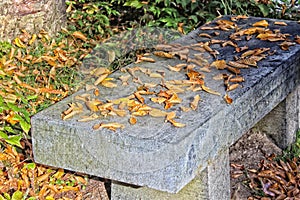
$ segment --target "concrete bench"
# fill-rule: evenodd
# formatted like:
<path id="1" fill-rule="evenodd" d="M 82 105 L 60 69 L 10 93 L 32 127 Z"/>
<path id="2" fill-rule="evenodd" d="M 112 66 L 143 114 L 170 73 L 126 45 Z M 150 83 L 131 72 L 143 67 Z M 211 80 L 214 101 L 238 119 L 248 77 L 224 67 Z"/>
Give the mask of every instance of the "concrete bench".
<path id="1" fill-rule="evenodd" d="M 155 59 L 155 63 L 147 62 L 133 63 L 111 74 L 110 81 L 118 87 L 108 88 L 98 84 L 100 95 L 96 96 L 94 90 L 88 91 L 82 90 L 44 110 L 32 117 L 32 133 L 34 157 L 37 163 L 68 169 L 110 179 L 112 180 L 111 199 L 230 199 L 229 147 L 234 143 L 248 130 L 256 125 L 263 130 L 269 132 L 274 140 L 282 147 L 286 147 L 293 141 L 295 133 L 299 126 L 299 115 L 300 45 L 296 35 L 300 33 L 300 24 L 296 22 L 256 18 L 244 18 L 240 16 L 224 16 L 198 29 L 168 45 L 161 45 L 156 48 L 164 52 L 165 56 L 176 55 L 171 59 L 153 55 L 147 58 Z M 81 111 L 68 120 L 62 120 L 61 114 L 69 108 L 68 103 L 73 103 L 73 109 Z M 96 113 L 99 117 L 92 121 L 78 122 L 83 116 L 90 116 Z M 276 129 L 269 125 L 270 121 L 276 122 Z M 157 104 L 159 96 L 167 99 Z M 124 81 L 121 77 L 127 76 L 128 80 Z M 256 38 L 259 34 L 264 40 Z M 215 60 L 224 60 L 212 64 Z M 89 107 L 85 101 L 91 101 Z M 200 95 L 200 102 L 195 96 Z M 109 123 L 115 123 L 108 126 L 104 126 Z M 225 60 L 227 65 L 223 66 Z M 104 109 L 111 106 L 109 110 Z M 153 117 L 159 115 L 163 117 Z"/>

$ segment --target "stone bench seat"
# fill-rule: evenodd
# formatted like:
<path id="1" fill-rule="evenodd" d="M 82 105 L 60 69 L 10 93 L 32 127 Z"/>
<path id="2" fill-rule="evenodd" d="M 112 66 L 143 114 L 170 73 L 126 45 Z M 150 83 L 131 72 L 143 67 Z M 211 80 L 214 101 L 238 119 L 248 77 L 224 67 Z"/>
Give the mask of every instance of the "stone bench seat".
<path id="1" fill-rule="evenodd" d="M 224 16 L 167 45 L 163 45 L 156 47 L 161 51 L 175 56 L 171 59 L 153 55 L 147 56 L 156 62 L 133 63 L 109 75 L 109 81 L 116 86 L 106 87 L 101 84 L 97 85 L 100 94 L 97 96 L 94 90 L 87 91 L 83 89 L 37 114 L 32 117 L 32 132 L 34 159 L 38 163 L 85 173 L 113 180 L 110 193 L 112 199 L 230 199 L 229 147 L 245 133 L 279 105 L 285 110 L 281 122 L 287 134 L 272 132 L 273 137 L 281 147 L 285 147 L 292 142 L 296 131 L 299 127 L 299 117 L 300 41 L 297 36 L 300 32 L 300 24 L 296 22 L 265 19 L 251 17 L 246 19 L 235 16 Z M 256 50 L 257 66 L 250 66 L 249 59 L 243 67 L 235 63 L 243 57 L 248 58 L 245 53 L 254 56 L 249 50 Z M 68 109 L 70 103 L 81 111 L 69 119 L 62 120 L 62 113 Z M 222 70 L 211 64 L 217 60 L 224 60 L 227 64 Z M 83 116 L 90 116 L 96 113 L 99 117 L 91 121 L 80 122 Z M 230 77 L 243 76 L 244 82 L 229 82 Z M 98 110 L 104 104 L 109 105 L 112 112 Z M 165 95 L 167 99 L 157 104 L 154 99 Z M 261 32 L 261 37 L 270 37 L 270 41 L 256 38 Z M 176 71 L 171 67 L 182 66 L 182 69 Z M 145 105 L 144 110 L 133 108 Z M 87 101 L 97 106 L 87 106 Z M 105 124 L 114 123 L 114 124 L 105 128 Z M 265 51 L 259 54 L 258 49 Z M 198 94 L 201 100 L 195 99 Z M 230 64 L 236 71 L 229 68 Z M 127 76 L 127 81 L 121 79 Z M 170 117 L 175 113 L 175 118 Z M 192 80 L 198 83 L 192 84 Z"/>

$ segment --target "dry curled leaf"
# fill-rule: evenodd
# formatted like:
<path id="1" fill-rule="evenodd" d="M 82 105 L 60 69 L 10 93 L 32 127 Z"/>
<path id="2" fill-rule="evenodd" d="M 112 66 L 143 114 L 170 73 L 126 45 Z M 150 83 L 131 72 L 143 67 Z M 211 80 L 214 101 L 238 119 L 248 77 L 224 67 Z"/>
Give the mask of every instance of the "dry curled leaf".
<path id="1" fill-rule="evenodd" d="M 287 24 L 285 22 L 281 21 L 276 21 L 275 20 L 274 25 L 287 26 Z"/>
<path id="2" fill-rule="evenodd" d="M 231 104 L 233 101 L 229 96 L 228 94 L 225 94 L 224 98 L 227 104 Z"/>
<path id="3" fill-rule="evenodd" d="M 213 67 L 217 67 L 215 68 L 222 70 L 220 69 L 225 69 L 226 67 L 226 61 L 224 60 L 217 60 L 213 62 L 212 62 L 210 66 Z"/>
<path id="4" fill-rule="evenodd" d="M 168 59 L 174 58 L 174 54 L 169 53 L 161 51 L 155 51 L 153 54 L 159 57 L 166 58 L 170 58 Z"/>
<path id="5" fill-rule="evenodd" d="M 195 95 L 197 96 L 194 96 L 193 102 L 192 100 L 190 107 L 191 105 L 192 110 L 196 110 L 198 106 L 198 104 L 200 100 L 200 96 L 199 95 Z"/>
<path id="6" fill-rule="evenodd" d="M 266 20 L 263 20 L 256 22 L 252 25 L 255 27 L 268 27 L 269 24 L 268 23 Z"/>
<path id="7" fill-rule="evenodd" d="M 112 122 L 110 123 L 103 123 L 97 124 L 93 126 L 93 129 L 96 130 L 103 128 L 106 128 L 113 131 L 116 131 L 116 129 L 122 129 L 126 127 L 122 124 L 116 122 Z"/>
<path id="8" fill-rule="evenodd" d="M 129 119 L 129 123 L 132 125 L 133 125 L 137 123 L 137 119 L 135 117 L 131 116 Z"/>
<path id="9" fill-rule="evenodd" d="M 220 93 L 214 90 L 210 89 L 211 88 L 204 86 L 206 85 L 203 85 L 201 86 L 203 90 L 211 94 L 218 95 L 222 95 Z"/>

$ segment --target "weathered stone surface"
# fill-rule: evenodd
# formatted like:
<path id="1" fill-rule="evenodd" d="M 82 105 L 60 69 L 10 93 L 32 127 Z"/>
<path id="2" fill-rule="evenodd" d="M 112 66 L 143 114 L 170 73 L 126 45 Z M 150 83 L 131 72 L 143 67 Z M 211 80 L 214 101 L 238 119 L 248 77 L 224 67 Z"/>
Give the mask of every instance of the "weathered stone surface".
<path id="1" fill-rule="evenodd" d="M 225 92 L 223 82 L 213 80 L 212 77 L 221 72 L 214 70 L 206 74 L 205 84 L 211 88 L 221 93 L 221 97 L 201 91 L 195 92 L 188 91 L 178 95 L 183 101 L 179 106 L 188 106 L 196 94 L 200 94 L 201 100 L 196 111 L 182 112 L 178 106 L 171 107 L 170 111 L 176 111 L 177 115 L 176 121 L 187 124 L 184 128 L 175 128 L 161 118 L 153 118 L 148 116 L 139 118 L 136 125 L 128 125 L 129 114 L 124 117 L 110 117 L 98 119 L 94 121 L 81 123 L 77 121 L 81 116 L 77 116 L 67 121 L 61 120 L 61 113 L 68 108 L 67 104 L 76 101 L 75 96 L 88 92 L 81 91 L 39 113 L 32 118 L 32 130 L 34 157 L 36 162 L 48 165 L 86 173 L 130 184 L 149 187 L 157 190 L 175 193 L 179 191 L 207 167 L 213 166 L 212 162 L 222 149 L 226 149 L 241 137 L 244 132 L 252 127 L 291 93 L 299 85 L 300 75 L 299 68 L 300 52 L 300 45 L 290 46 L 287 51 L 281 50 L 277 42 L 260 41 L 256 39 L 236 41 L 239 46 L 247 45 L 251 49 L 263 47 L 269 47 L 273 53 L 258 63 L 258 68 L 241 69 L 245 81 L 242 87 L 228 93 L 234 102 L 228 106 L 223 99 Z M 100 100 L 114 99 L 127 96 L 135 91 L 139 84 L 130 79 L 128 85 L 124 86 L 118 78 L 125 73 L 118 70 L 110 76 L 116 78 L 117 88 L 105 88 L 100 86 Z M 185 74 L 180 72 L 175 73 L 168 70 L 168 65 L 173 65 L 184 62 L 177 59 L 169 59 L 155 58 L 157 63 L 139 63 L 140 67 L 147 68 L 154 72 L 163 70 L 165 74 L 165 81 L 171 80 L 186 79 Z M 182 45 L 187 45 L 210 40 L 199 36 L 199 29 L 176 41 Z M 230 46 L 222 47 L 218 44 L 210 46 L 219 51 L 218 59 L 234 60 L 234 47 Z M 93 130 L 93 125 L 101 122 L 117 122 L 125 124 L 125 128 L 114 132 L 107 129 Z M 300 30 L 300 25 L 295 22 L 287 22 L 288 26 L 272 27 L 273 20 L 268 20 L 272 29 L 280 28 L 282 33 L 290 33 L 292 38 Z M 161 83 L 161 79 L 150 77 L 139 71 L 135 73 L 143 83 L 152 82 Z M 261 20 L 260 18 L 251 18 L 236 22 L 240 28 L 250 27 L 252 23 Z M 227 40 L 232 31 L 220 31 L 220 35 L 213 38 Z M 150 100 L 145 98 L 145 103 L 161 109 L 162 105 L 153 105 Z M 215 192 L 213 185 L 208 185 L 209 192 Z M 219 177 L 225 180 L 229 173 Z M 207 177 L 214 182 L 217 177 Z M 211 34 L 217 30 L 208 30 L 207 33 Z M 85 109 L 84 115 L 89 115 L 89 111 Z M 136 65 L 132 64 L 125 68 L 131 68 Z M 163 87 L 158 87 L 154 89 L 159 91 Z M 196 52 L 190 51 L 190 57 Z M 211 62 L 213 58 L 209 57 L 207 61 Z M 207 52 L 202 55 L 207 56 Z"/>
<path id="2" fill-rule="evenodd" d="M 169 193 L 147 188 L 148 187 L 135 187 L 128 185 L 116 182 L 112 182 L 111 193 L 111 200 L 133 199 L 137 199 L 150 200 L 154 199 L 165 200 L 175 200 L 198 199 L 230 199 L 230 176 L 228 176 L 229 172 L 229 155 L 228 148 L 220 151 L 216 157 L 205 170 L 199 171 L 195 178 L 176 194 Z"/>
<path id="3" fill-rule="evenodd" d="M 278 105 L 269 113 L 261 120 L 256 124 L 254 128 L 258 129 L 269 136 L 280 148 L 285 149 L 295 140 L 296 136 L 295 132 L 299 129 L 299 119 L 300 119 L 299 115 L 300 101 L 299 103 L 300 95 L 300 85 L 295 90 L 287 96 L 287 98 Z"/>

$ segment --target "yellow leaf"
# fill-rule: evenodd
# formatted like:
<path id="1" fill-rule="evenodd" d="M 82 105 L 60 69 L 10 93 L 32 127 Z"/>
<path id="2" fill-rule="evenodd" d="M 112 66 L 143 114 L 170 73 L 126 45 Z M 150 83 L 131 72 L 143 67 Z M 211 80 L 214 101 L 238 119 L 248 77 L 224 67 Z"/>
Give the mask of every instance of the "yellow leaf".
<path id="1" fill-rule="evenodd" d="M 175 118 L 176 116 L 176 112 L 172 111 L 173 112 L 169 112 L 166 117 L 165 122 L 169 121 Z"/>
<path id="2" fill-rule="evenodd" d="M 267 21 L 266 20 L 263 20 L 259 21 L 253 24 L 254 27 L 267 27 L 269 25 Z"/>
<path id="3" fill-rule="evenodd" d="M 95 130 L 102 128 L 106 128 L 114 131 L 117 129 L 122 129 L 126 127 L 122 124 L 116 122 L 112 122 L 110 123 L 101 123 L 97 125 L 97 123 L 94 127 Z"/>
<path id="4" fill-rule="evenodd" d="M 28 43 L 30 45 L 32 45 L 36 39 L 37 37 L 37 35 L 35 34 L 33 34 L 32 37 Z"/>
<path id="5" fill-rule="evenodd" d="M 167 100 L 167 102 L 174 104 L 176 103 L 177 104 L 182 102 L 182 98 L 181 100 L 176 93 L 173 93 L 173 94 L 170 99 Z"/>
<path id="6" fill-rule="evenodd" d="M 166 117 L 168 113 L 168 112 L 163 111 L 155 108 L 153 108 L 149 113 L 150 116 L 155 117 Z"/>
<path id="7" fill-rule="evenodd" d="M 288 25 L 284 22 L 280 21 L 276 21 L 275 20 L 274 25 L 286 26 Z"/>
<path id="8" fill-rule="evenodd" d="M 99 77 L 98 78 L 94 83 L 95 86 L 99 84 L 103 81 L 104 81 L 105 78 L 107 78 L 108 74 L 103 74 Z"/>
<path id="9" fill-rule="evenodd" d="M 130 117 L 129 121 L 131 125 L 132 125 L 136 124 L 137 120 L 135 117 Z"/>
<path id="10" fill-rule="evenodd" d="M 105 87 L 112 88 L 117 87 L 117 83 L 116 85 L 115 83 L 108 81 L 105 80 L 101 82 L 101 86 L 102 85 Z"/>
<path id="11" fill-rule="evenodd" d="M 167 99 L 163 97 L 152 97 L 151 100 L 152 101 L 156 103 L 160 103 L 158 104 L 164 103 Z"/>
<path id="12" fill-rule="evenodd" d="M 168 120 L 172 123 L 173 126 L 180 128 L 187 126 L 186 125 L 182 123 L 176 122 L 175 120 L 171 119 L 172 120 Z"/>
<path id="13" fill-rule="evenodd" d="M 26 45 L 19 39 L 21 38 L 16 37 L 18 38 L 15 38 L 14 42 L 16 46 L 20 47 L 21 48 L 26 48 Z"/>

